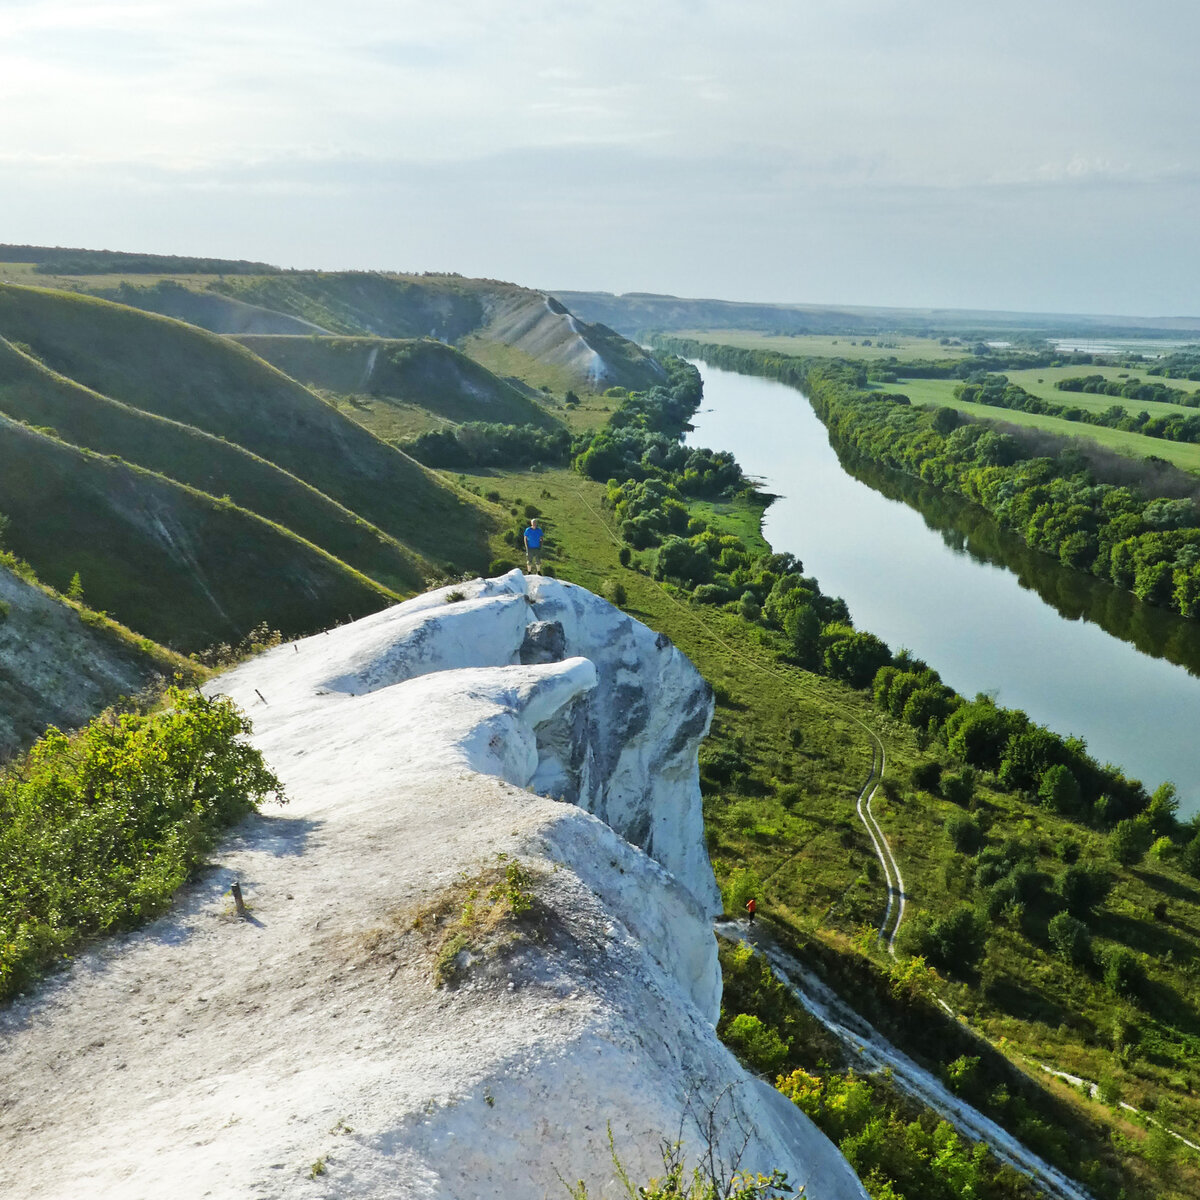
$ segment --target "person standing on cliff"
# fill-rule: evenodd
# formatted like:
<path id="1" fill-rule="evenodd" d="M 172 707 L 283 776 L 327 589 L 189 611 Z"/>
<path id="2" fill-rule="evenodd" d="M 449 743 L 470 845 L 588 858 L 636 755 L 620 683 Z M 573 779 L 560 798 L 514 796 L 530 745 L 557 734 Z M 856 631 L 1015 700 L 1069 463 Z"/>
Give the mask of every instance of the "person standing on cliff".
<path id="1" fill-rule="evenodd" d="M 757 907 L 756 899 L 752 897 L 748 901 L 746 905 L 746 909 L 749 915 L 749 924 L 753 926 Z"/>
<path id="2" fill-rule="evenodd" d="M 541 567 L 542 547 L 544 532 L 540 527 L 538 518 L 531 518 L 529 527 L 523 533 L 527 559 L 527 571 L 533 572 L 535 565 L 539 571 Z"/>

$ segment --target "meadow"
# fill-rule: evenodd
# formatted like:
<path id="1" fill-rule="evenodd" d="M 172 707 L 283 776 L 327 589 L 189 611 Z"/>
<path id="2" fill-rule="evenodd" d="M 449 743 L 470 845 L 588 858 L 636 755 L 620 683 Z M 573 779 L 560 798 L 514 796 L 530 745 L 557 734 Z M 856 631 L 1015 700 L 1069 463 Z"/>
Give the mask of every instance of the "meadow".
<path id="1" fill-rule="evenodd" d="M 885 390 L 903 392 L 914 404 L 949 407 L 979 419 L 1042 429 L 1066 437 L 1087 439 L 1120 453 L 1137 458 L 1156 456 L 1190 472 L 1200 473 L 1200 444 L 1178 442 L 1042 414 L 1035 414 L 956 400 L 954 394 L 959 380 L 902 379 L 896 383 L 884 385 Z M 1154 415 L 1171 415 L 1189 411 L 1170 404 L 1126 400 L 1116 397 L 1059 391 L 1051 386 L 1045 371 L 1005 371 L 1009 379 L 1033 393 L 1053 402 L 1099 412 L 1117 404 L 1134 413 L 1144 410 Z M 1076 367 L 1068 370 L 1074 375 L 1093 371 Z M 1039 386 L 1036 381 L 1040 376 L 1045 381 Z"/>
<path id="2" fill-rule="evenodd" d="M 877 335 L 769 334 L 740 330 L 703 330 L 674 332 L 672 336 L 730 345 L 745 349 L 760 350 L 800 356 L 856 358 L 874 362 L 894 356 L 901 361 L 938 359 L 951 360 L 960 358 L 969 352 L 969 345 L 959 338 L 940 339 L 892 333 Z"/>

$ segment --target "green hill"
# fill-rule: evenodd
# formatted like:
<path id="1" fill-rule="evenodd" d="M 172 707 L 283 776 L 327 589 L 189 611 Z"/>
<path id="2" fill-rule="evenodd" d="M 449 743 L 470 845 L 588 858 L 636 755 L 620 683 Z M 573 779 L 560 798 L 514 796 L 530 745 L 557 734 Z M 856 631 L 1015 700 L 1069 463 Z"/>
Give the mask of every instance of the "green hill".
<path id="1" fill-rule="evenodd" d="M 381 441 L 313 394 L 236 343 L 182 323 L 90 297 L 0 285 L 0 334 L 55 372 L 123 404 L 184 424 L 238 445 L 300 479 L 427 558 L 479 570 L 488 562 L 488 519 L 481 509 L 449 488 L 439 477 Z"/>
<path id="2" fill-rule="evenodd" d="M 655 359 L 605 325 L 580 321 L 552 296 L 513 284 L 451 275 L 406 275 L 365 272 L 237 271 L 219 275 L 190 272 L 159 256 L 125 256 L 133 266 L 122 274 L 123 257 L 78 254 L 78 273 L 65 270 L 77 260 L 40 248 L 15 248 L 26 254 L 19 263 L 6 263 L 0 246 L 0 266 L 13 281 L 38 283 L 94 294 L 149 311 L 169 315 L 221 334 L 325 333 L 333 335 L 395 339 L 433 338 L 454 345 L 502 377 L 512 377 L 562 396 L 567 389 L 600 392 L 613 385 L 643 390 L 665 379 Z M 43 255 L 32 265 L 29 255 Z"/>
<path id="3" fill-rule="evenodd" d="M 384 606 L 396 596 L 292 533 L 242 509 L 126 463 L 72 447 L 51 436 L 0 415 L 0 509 L 10 520 L 5 540 L 13 552 L 30 563 L 42 578 L 63 592 L 78 571 L 89 603 L 153 639 L 187 651 L 239 636 L 262 621 L 290 635 L 314 630 L 335 617 L 360 616 Z"/>
<path id="4" fill-rule="evenodd" d="M 188 426 L 118 403 L 54 373 L 0 337 L 0 412 L 27 424 L 50 429 L 68 443 L 106 455 L 113 455 L 216 497 L 230 497 L 236 504 L 287 528 L 394 591 L 419 590 L 430 569 L 413 552 L 318 491 L 270 463 L 233 444 Z"/>
<path id="5" fill-rule="evenodd" d="M 454 422 L 480 421 L 519 425 L 530 424 L 548 428 L 558 425 L 554 418 L 527 395 L 455 349 L 431 339 L 414 340 L 329 337 L 246 336 L 235 339 L 286 374 L 310 387 L 341 396 L 362 398 L 356 419 L 382 435 L 387 407 L 407 406 L 425 410 L 431 416 L 425 426 L 432 429 L 446 420 Z"/>

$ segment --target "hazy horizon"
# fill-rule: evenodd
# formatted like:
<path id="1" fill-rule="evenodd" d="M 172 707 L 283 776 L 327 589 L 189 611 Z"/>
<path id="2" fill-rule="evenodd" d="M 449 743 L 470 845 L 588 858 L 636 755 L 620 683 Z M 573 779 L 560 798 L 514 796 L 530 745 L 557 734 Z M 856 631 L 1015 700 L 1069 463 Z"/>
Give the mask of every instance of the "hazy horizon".
<path id="1" fill-rule="evenodd" d="M 452 271 L 562 290 L 636 291 L 752 302 L 1170 317 L 1200 314 L 1200 146 L 1187 130 L 1200 92 L 1190 54 L 1200 32 L 1200 9 L 1071 0 L 1052 7 L 1008 0 L 983 10 L 932 0 L 915 9 L 892 0 L 824 0 L 799 7 L 756 0 L 734 7 L 696 0 L 584 10 L 532 0 L 440 4 L 354 0 L 335 15 L 312 0 L 12 0 L 0 14 L 0 96 L 15 119 L 0 134 L 0 241 L 257 259 L 288 267 Z"/>

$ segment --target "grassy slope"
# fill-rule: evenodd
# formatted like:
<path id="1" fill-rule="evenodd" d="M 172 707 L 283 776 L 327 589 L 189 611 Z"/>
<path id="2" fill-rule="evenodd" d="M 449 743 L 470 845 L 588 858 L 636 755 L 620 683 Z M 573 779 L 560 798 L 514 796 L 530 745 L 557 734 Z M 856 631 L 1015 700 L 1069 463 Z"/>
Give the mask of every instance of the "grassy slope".
<path id="1" fill-rule="evenodd" d="M 483 319 L 483 303 L 473 282 L 453 276 L 417 278 L 361 272 L 299 273 L 283 276 L 231 277 L 212 285 L 215 291 L 311 322 L 335 334 L 389 338 L 417 338 L 428 336 L 454 342 L 478 327 Z"/>
<path id="2" fill-rule="evenodd" d="M 31 743 L 51 724 L 67 730 L 78 725 L 124 695 L 136 694 L 160 679 L 182 671 L 190 678 L 195 670 L 193 665 L 108 619 L 67 600 L 6 566 L 0 568 L 0 699 L 0 761 Z"/>
<path id="3" fill-rule="evenodd" d="M 476 569 L 487 563 L 486 521 L 481 511 L 411 459 L 383 443 L 310 392 L 234 343 L 178 322 L 98 300 L 52 292 L 0 287 L 0 335 L 29 346 L 35 355 L 54 370 L 129 405 L 191 425 L 235 443 L 296 476 L 427 557 Z"/>
<path id="4" fill-rule="evenodd" d="M 381 401 L 367 411 L 376 411 L 396 403 L 424 408 L 437 418 L 454 422 L 481 421 L 549 427 L 556 424 L 546 411 L 519 390 L 455 349 L 434 340 L 250 336 L 236 340 L 292 378 L 315 389 L 365 401 Z"/>
<path id="5" fill-rule="evenodd" d="M 237 636 L 263 620 L 286 633 L 306 632 L 328 623 L 332 616 L 363 615 L 382 607 L 395 596 L 293 534 L 241 509 L 128 464 L 78 449 L 0 416 L 0 510 L 12 519 L 7 538 L 12 550 L 33 565 L 39 576 L 64 592 L 74 572 L 79 571 L 88 601 L 156 640 L 188 651 Z"/>
<path id="6" fill-rule="evenodd" d="M 66 442 L 107 455 L 114 455 L 211 495 L 230 497 L 236 504 L 287 528 L 389 588 L 400 591 L 420 589 L 427 572 L 419 559 L 404 546 L 287 472 L 233 444 L 174 421 L 120 404 L 54 373 L 0 337 L 0 412 L 31 425 L 49 427 Z"/>

